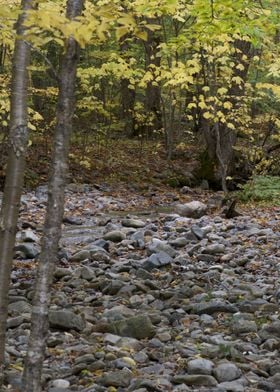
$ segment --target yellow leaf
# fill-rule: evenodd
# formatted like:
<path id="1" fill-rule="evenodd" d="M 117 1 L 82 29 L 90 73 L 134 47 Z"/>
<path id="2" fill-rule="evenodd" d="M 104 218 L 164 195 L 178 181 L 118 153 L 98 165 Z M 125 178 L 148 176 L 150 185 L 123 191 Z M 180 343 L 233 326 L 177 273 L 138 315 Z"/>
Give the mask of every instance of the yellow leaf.
<path id="1" fill-rule="evenodd" d="M 35 127 L 32 123 L 28 122 L 28 128 L 31 130 L 36 130 L 36 125 Z"/>
<path id="2" fill-rule="evenodd" d="M 238 85 L 240 85 L 243 81 L 243 79 L 241 77 L 237 76 L 236 76 L 232 78 L 232 81 L 236 83 Z"/>
<path id="3" fill-rule="evenodd" d="M 136 25 L 135 21 L 133 17 L 129 15 L 125 15 L 127 16 L 122 17 L 117 20 L 118 23 L 125 26 L 134 26 Z"/>
<path id="4" fill-rule="evenodd" d="M 232 107 L 232 103 L 228 101 L 226 101 L 225 103 L 224 101 L 223 107 L 226 109 L 231 109 Z"/>
<path id="5" fill-rule="evenodd" d="M 204 111 L 203 116 L 205 119 L 209 119 L 213 117 L 213 115 L 209 112 L 205 112 Z"/>
<path id="6" fill-rule="evenodd" d="M 207 107 L 207 106 L 205 102 L 204 101 L 200 101 L 202 102 L 199 102 L 198 106 L 202 109 L 208 108 Z"/>
<path id="7" fill-rule="evenodd" d="M 138 38 L 144 40 L 142 41 L 147 41 L 148 35 L 147 31 L 141 31 L 139 30 L 135 32 L 135 34 L 137 37 Z"/>
<path id="8" fill-rule="evenodd" d="M 246 68 L 242 65 L 244 64 L 242 64 L 241 63 L 237 65 L 236 68 L 237 69 L 241 71 L 242 71 Z"/>
<path id="9" fill-rule="evenodd" d="M 116 36 L 117 40 L 119 40 L 129 32 L 129 28 L 127 26 L 124 26 L 116 28 Z"/>
<path id="10" fill-rule="evenodd" d="M 222 87 L 218 89 L 217 92 L 219 95 L 225 95 L 227 92 L 228 91 L 227 88 L 223 87 Z"/>

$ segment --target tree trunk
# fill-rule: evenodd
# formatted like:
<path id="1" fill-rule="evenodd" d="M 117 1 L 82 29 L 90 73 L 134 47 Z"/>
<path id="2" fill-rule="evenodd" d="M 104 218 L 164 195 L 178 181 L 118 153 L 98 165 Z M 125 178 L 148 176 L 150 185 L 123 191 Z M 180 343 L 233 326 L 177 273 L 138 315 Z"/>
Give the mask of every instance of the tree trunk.
<path id="1" fill-rule="evenodd" d="M 129 88 L 130 82 L 128 78 L 122 78 L 121 81 L 121 118 L 124 122 L 124 132 L 126 136 L 132 137 L 137 135 L 135 130 L 134 111 L 134 107 L 136 94 L 134 89 Z M 120 49 L 123 57 L 125 57 L 125 53 L 129 50 L 129 46 L 126 40 L 127 36 L 124 36 L 120 43 Z"/>
<path id="2" fill-rule="evenodd" d="M 12 74 L 11 99 L 10 124 L 10 130 L 9 141 L 10 145 L 6 173 L 6 177 L 1 211 L 0 216 L 0 386 L 3 381 L 3 375 L 5 351 L 5 344 L 7 313 L 9 284 L 10 284 L 10 275 L 12 266 L 13 254 L 19 210 L 21 194 L 22 192 L 26 152 L 27 148 L 28 134 L 27 94 L 28 84 L 28 77 L 27 69 L 30 59 L 30 49 L 28 45 L 24 40 L 27 31 L 23 25 L 27 15 L 27 11 L 33 8 L 34 3 L 33 0 L 22 0 L 21 7 L 23 11 L 19 17 L 17 24 L 17 38 L 15 44 Z"/>
<path id="3" fill-rule="evenodd" d="M 31 328 L 28 350 L 25 362 L 22 392 L 39 392 L 42 390 L 41 381 L 42 367 L 45 353 L 46 341 L 48 330 L 48 308 L 50 300 L 50 292 L 53 275 L 53 271 L 57 260 L 58 246 L 61 235 L 61 227 L 64 209 L 64 196 L 66 176 L 68 169 L 68 159 L 69 145 L 74 107 L 74 94 L 77 64 L 79 57 L 79 45 L 71 36 L 66 41 L 65 53 L 61 62 L 60 73 L 59 92 L 57 108 L 57 120 L 54 139 L 54 145 L 51 171 L 50 175 L 48 191 L 48 202 L 43 234 L 42 249 L 39 259 L 38 270 L 33 301 Z M 84 0 L 68 0 L 67 5 L 67 18 L 72 19 L 81 14 L 83 7 Z"/>
<path id="4" fill-rule="evenodd" d="M 161 98 L 161 90 L 159 85 L 154 85 L 153 81 L 147 83 L 146 93 L 145 108 L 148 115 L 153 115 L 152 124 L 146 126 L 147 137 L 152 137 L 152 132 L 162 129 L 162 125 Z M 159 32 L 148 31 L 148 39 L 144 43 L 146 55 L 146 70 L 150 70 L 152 73 L 155 68 L 159 68 L 161 63 L 160 57 L 158 56 L 159 52 L 159 46 L 161 42 L 161 37 Z M 148 19 L 148 23 L 156 23 L 155 19 Z"/>

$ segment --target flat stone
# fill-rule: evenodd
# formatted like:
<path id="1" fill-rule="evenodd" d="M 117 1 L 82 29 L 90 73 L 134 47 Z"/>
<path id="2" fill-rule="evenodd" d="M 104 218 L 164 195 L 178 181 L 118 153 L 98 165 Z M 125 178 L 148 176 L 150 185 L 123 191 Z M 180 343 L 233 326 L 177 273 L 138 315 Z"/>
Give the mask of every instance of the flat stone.
<path id="1" fill-rule="evenodd" d="M 132 373 L 126 369 L 122 369 L 122 370 L 110 372 L 106 373 L 99 378 L 97 380 L 98 383 L 104 386 L 109 387 L 111 386 L 116 387 L 128 387 L 131 381 L 132 377 Z"/>
<path id="2" fill-rule="evenodd" d="M 183 383 L 187 385 L 198 386 L 203 386 L 214 387 L 218 384 L 216 380 L 213 376 L 209 375 L 177 375 L 172 378 L 172 382 L 176 384 L 181 384 Z"/>
<path id="3" fill-rule="evenodd" d="M 113 230 L 105 234 L 103 238 L 104 238 L 104 240 L 115 242 L 117 243 L 120 242 L 126 238 L 126 234 L 121 231 L 117 230 Z"/>
<path id="4" fill-rule="evenodd" d="M 197 315 L 204 314 L 209 314 L 209 315 L 213 314 L 217 312 L 222 313 L 234 313 L 238 312 L 238 308 L 235 306 L 231 304 L 225 302 L 215 301 L 211 301 L 207 302 L 197 303 L 191 305 L 192 311 L 192 313 L 199 314 Z"/>
<path id="5" fill-rule="evenodd" d="M 236 381 L 231 381 L 227 382 L 223 382 L 217 385 L 217 392 L 243 392 L 245 391 L 245 387 L 240 383 Z"/>
<path id="6" fill-rule="evenodd" d="M 202 253 L 213 255 L 214 255 L 226 252 L 225 251 L 225 245 L 217 243 L 218 244 L 213 244 L 209 245 L 202 249 Z"/>
<path id="7" fill-rule="evenodd" d="M 82 331 L 85 327 L 85 322 L 82 318 L 82 317 L 70 311 L 66 310 L 50 310 L 49 315 L 49 317 L 50 327 L 54 328 L 58 328 L 64 330 L 69 330 L 73 329 L 77 331 Z"/>
<path id="8" fill-rule="evenodd" d="M 15 301 L 17 302 L 10 303 L 8 306 L 8 310 L 9 314 L 19 314 L 21 315 L 23 313 L 31 313 L 32 306 L 26 301 Z"/>
<path id="9" fill-rule="evenodd" d="M 109 323 L 109 332 L 117 335 L 139 339 L 149 338 L 153 337 L 155 333 L 155 329 L 150 319 L 147 315 L 140 315 Z"/>
<path id="10" fill-rule="evenodd" d="M 238 335 L 245 333 L 257 332 L 258 329 L 256 324 L 255 322 L 250 320 L 246 320 L 242 318 L 235 320 L 231 323 L 231 326 L 232 332 Z M 230 380 L 226 380 L 224 381 L 228 381 Z"/>
<path id="11" fill-rule="evenodd" d="M 141 228 L 145 227 L 146 223 L 143 221 L 138 219 L 126 218 L 128 219 L 123 219 L 122 222 L 121 222 L 124 227 L 129 227 L 136 228 Z"/>
<path id="12" fill-rule="evenodd" d="M 11 328 L 15 328 L 22 324 L 24 321 L 25 320 L 23 316 L 19 316 L 15 317 L 9 318 L 7 320 L 7 329 Z"/>
<path id="13" fill-rule="evenodd" d="M 52 387 L 57 388 L 66 389 L 70 386 L 70 382 L 67 380 L 61 379 L 57 379 L 52 381 Z"/>
<path id="14" fill-rule="evenodd" d="M 69 261 L 76 262 L 83 261 L 90 258 L 90 251 L 88 250 L 82 250 L 73 254 L 69 259 Z"/>

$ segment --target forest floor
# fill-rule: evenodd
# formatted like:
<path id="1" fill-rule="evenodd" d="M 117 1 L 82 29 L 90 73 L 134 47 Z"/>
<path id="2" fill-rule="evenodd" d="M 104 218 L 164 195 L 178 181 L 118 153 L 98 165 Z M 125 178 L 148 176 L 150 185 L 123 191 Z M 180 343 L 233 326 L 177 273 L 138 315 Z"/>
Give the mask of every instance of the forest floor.
<path id="1" fill-rule="evenodd" d="M 184 145 L 182 144 L 175 149 L 172 161 L 167 161 L 163 144 L 157 141 L 146 141 L 134 139 L 114 139 L 102 140 L 94 139 L 89 141 L 73 140 L 71 147 L 70 157 L 69 161 L 70 165 L 70 182 L 96 184 L 106 183 L 117 187 L 120 184 L 133 191 L 144 191 L 154 186 L 166 187 L 175 187 L 179 188 L 185 185 L 191 185 L 196 181 L 195 176 L 195 172 L 199 165 L 198 158 L 200 151 L 191 143 Z M 47 181 L 51 151 L 51 141 L 39 138 L 34 140 L 27 158 L 28 161 L 26 179 L 26 187 L 33 188 Z"/>

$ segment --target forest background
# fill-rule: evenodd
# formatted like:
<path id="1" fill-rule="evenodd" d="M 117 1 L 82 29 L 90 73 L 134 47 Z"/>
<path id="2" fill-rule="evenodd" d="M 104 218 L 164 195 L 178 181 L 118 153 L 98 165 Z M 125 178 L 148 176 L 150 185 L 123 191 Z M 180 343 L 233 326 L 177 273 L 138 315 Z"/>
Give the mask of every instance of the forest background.
<path id="1" fill-rule="evenodd" d="M 39 1 L 37 9 L 30 12 L 26 22 L 28 29 L 27 39 L 31 49 L 31 63 L 28 69 L 30 88 L 28 102 L 30 135 L 26 183 L 28 187 L 45 182 L 49 168 L 50 153 L 55 121 L 56 103 L 58 91 L 58 73 L 59 59 L 63 51 L 65 38 L 73 35 L 82 48 L 76 88 L 76 103 L 70 159 L 71 180 L 85 182 L 122 181 L 142 187 L 161 182 L 171 186 L 198 185 L 204 180 L 214 189 L 233 189 L 254 174 L 279 175 L 280 122 L 279 115 L 280 86 L 279 33 L 279 1 L 183 0 L 146 1 L 146 0 L 86 1 L 83 15 L 73 21 L 66 20 L 64 1 Z M 19 11 L 18 1 L 2 1 L 0 13 L 1 30 L 0 36 L 0 176 L 4 180 L 9 122 L 9 93 L 12 57 L 15 39 L 15 24 Z"/>

